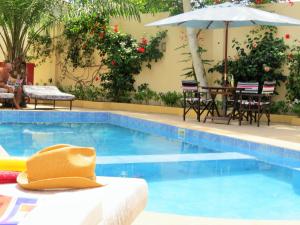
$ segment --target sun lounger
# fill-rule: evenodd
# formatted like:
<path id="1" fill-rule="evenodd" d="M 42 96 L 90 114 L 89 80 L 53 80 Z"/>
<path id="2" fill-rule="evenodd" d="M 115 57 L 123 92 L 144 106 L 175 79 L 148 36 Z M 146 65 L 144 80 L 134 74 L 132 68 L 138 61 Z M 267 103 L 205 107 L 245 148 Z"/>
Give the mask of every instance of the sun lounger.
<path id="1" fill-rule="evenodd" d="M 7 90 L 3 88 L 0 88 L 0 101 L 3 102 L 3 101 L 5 102 L 9 101 L 11 103 L 12 109 L 14 105 L 13 103 L 14 95 L 13 93 L 7 93 Z"/>
<path id="2" fill-rule="evenodd" d="M 55 108 L 55 102 L 58 101 L 70 101 L 70 111 L 72 108 L 72 102 L 75 98 L 75 96 L 74 95 L 62 92 L 55 86 L 46 86 L 28 85 L 24 85 L 23 88 L 25 94 L 30 98 L 34 99 L 35 101 L 35 110 L 36 108 L 38 99 L 39 100 L 48 100 L 53 101 L 53 108 Z"/>
<path id="3" fill-rule="evenodd" d="M 18 225 L 48 225 L 52 224 L 59 225 L 64 225 L 68 224 L 77 225 L 130 225 L 142 210 L 145 208 L 147 200 L 147 185 L 145 181 L 141 179 L 102 177 L 97 177 L 97 181 L 108 185 L 99 188 L 63 191 L 26 191 L 18 187 L 18 184 L 5 184 L 0 186 L 0 191 L 1 195 L 12 196 L 18 196 L 38 199 L 36 206 Z"/>

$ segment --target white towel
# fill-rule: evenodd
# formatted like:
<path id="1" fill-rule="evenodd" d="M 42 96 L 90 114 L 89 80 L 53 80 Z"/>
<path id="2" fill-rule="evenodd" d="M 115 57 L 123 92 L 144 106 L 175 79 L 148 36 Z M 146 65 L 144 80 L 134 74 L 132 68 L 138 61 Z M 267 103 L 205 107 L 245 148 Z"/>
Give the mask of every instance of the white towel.
<path id="1" fill-rule="evenodd" d="M 66 192 L 53 195 L 51 198 L 42 199 L 37 205 L 25 218 L 19 225 L 96 225 L 100 223 L 102 218 L 102 206 L 101 201 L 95 197 L 91 191 L 72 191 L 70 192 Z"/>

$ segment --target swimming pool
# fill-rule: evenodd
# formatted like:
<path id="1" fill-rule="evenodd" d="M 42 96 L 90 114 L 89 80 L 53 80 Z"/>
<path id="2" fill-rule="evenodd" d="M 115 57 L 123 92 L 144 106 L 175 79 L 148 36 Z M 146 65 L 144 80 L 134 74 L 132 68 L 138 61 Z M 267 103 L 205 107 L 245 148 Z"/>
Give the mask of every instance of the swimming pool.
<path id="1" fill-rule="evenodd" d="M 42 112 L 19 112 L 15 111 L 13 116 L 0 112 L 0 143 L 13 155 L 30 155 L 36 150 L 49 145 L 63 142 L 73 144 L 95 146 L 98 152 L 96 175 L 138 177 L 145 178 L 149 185 L 149 203 L 146 210 L 186 215 L 225 218 L 292 220 L 300 219 L 300 153 L 291 150 L 267 145 L 244 141 L 236 139 L 172 126 L 110 113 Z"/>

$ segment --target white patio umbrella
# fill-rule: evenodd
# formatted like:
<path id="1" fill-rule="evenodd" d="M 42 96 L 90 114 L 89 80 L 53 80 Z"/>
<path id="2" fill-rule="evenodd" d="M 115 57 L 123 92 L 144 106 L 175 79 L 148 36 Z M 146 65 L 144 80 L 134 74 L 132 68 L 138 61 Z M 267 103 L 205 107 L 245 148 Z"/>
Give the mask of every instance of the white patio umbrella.
<path id="1" fill-rule="evenodd" d="M 253 8 L 238 4 L 226 2 L 222 4 L 210 6 L 196 10 L 163 19 L 146 25 L 147 26 L 165 26 L 169 25 L 178 26 L 206 29 L 210 29 L 225 28 L 225 55 L 224 62 L 225 60 L 224 71 L 224 80 L 228 79 L 227 78 L 227 65 L 228 33 L 228 27 L 237 27 L 259 25 L 286 26 L 300 26 L 300 20 L 285 16 Z"/>

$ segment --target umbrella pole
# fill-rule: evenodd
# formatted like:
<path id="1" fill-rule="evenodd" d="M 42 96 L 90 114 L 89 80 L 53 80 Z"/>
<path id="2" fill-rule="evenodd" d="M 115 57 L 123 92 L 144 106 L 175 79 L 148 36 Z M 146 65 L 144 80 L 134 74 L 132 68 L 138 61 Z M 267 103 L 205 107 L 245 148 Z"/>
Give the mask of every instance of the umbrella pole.
<path id="1" fill-rule="evenodd" d="M 225 25 L 225 48 L 224 65 L 224 74 L 223 78 L 224 78 L 223 82 L 223 86 L 226 87 L 227 85 L 227 75 L 228 67 L 227 63 L 228 53 L 228 33 L 229 21 L 224 21 Z M 227 114 L 227 97 L 225 93 L 222 98 L 222 103 L 223 101 L 222 108 L 223 114 L 226 118 Z"/>
<path id="2" fill-rule="evenodd" d="M 225 50 L 224 65 L 224 85 L 227 85 L 227 80 L 228 64 L 227 66 L 228 62 L 227 60 L 228 58 L 228 33 L 229 21 L 225 21 L 224 24 L 225 22 Z"/>

